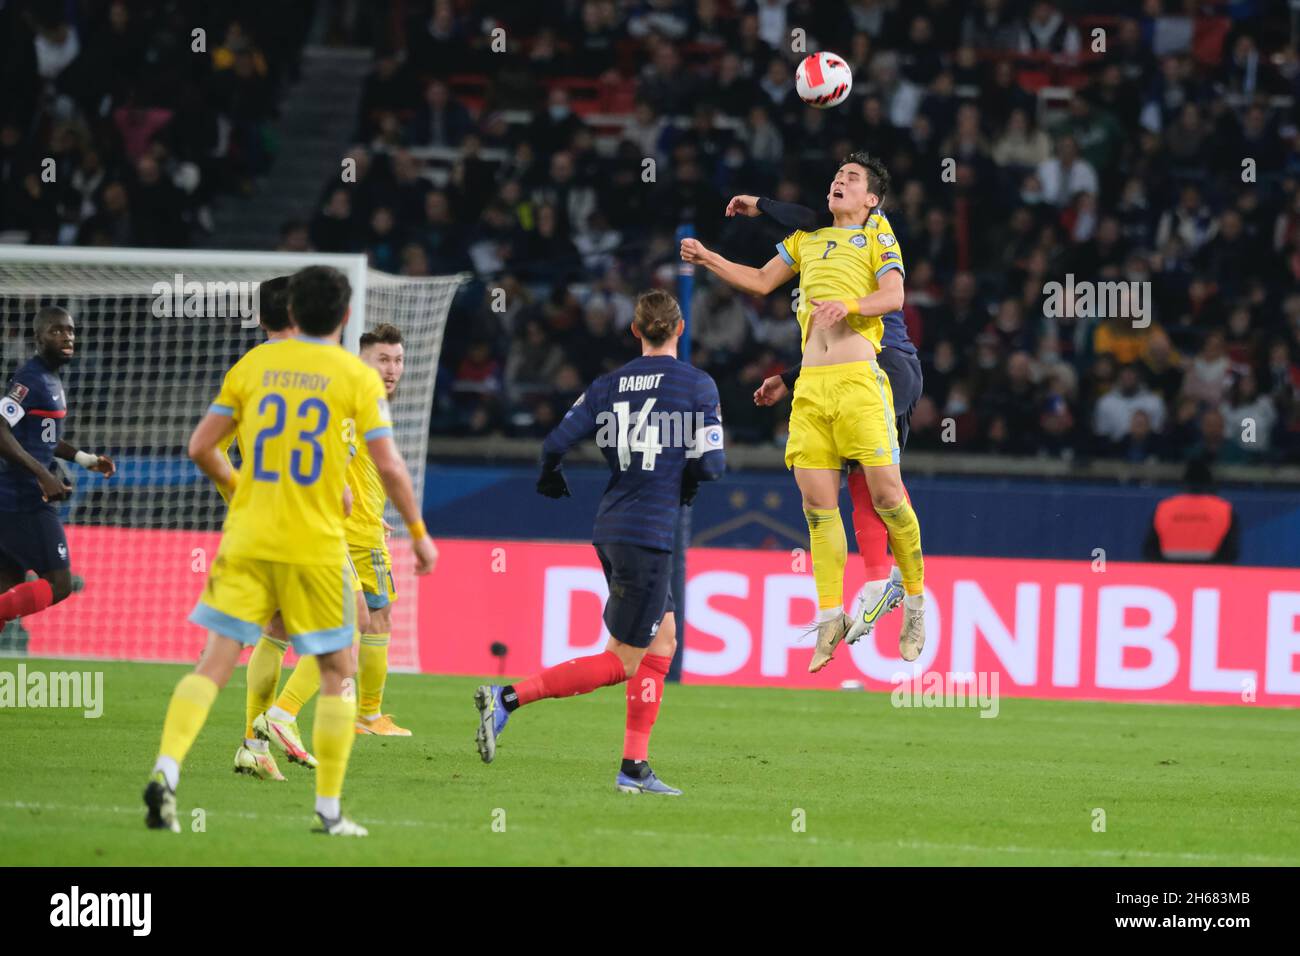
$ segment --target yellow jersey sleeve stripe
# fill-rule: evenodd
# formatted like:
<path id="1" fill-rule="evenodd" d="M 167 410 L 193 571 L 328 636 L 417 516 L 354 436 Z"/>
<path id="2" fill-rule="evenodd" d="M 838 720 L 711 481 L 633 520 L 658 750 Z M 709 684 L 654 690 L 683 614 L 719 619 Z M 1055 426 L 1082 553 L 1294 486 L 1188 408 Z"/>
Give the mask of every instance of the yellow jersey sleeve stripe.
<path id="1" fill-rule="evenodd" d="M 390 437 L 394 434 L 391 426 L 383 426 L 374 428 L 364 434 L 364 439 L 368 441 L 383 437 Z"/>
<path id="2" fill-rule="evenodd" d="M 776 250 L 785 263 L 793 268 L 797 268 L 795 261 L 785 247 L 784 242 L 776 243 Z"/>
<path id="3" fill-rule="evenodd" d="M 896 269 L 905 274 L 905 271 L 900 263 L 894 262 L 889 262 L 880 267 L 875 273 L 877 280 L 888 271 Z"/>
<path id="4" fill-rule="evenodd" d="M 209 408 L 209 413 L 227 416 L 234 416 L 234 411 L 233 407 L 223 404 L 214 402 Z"/>

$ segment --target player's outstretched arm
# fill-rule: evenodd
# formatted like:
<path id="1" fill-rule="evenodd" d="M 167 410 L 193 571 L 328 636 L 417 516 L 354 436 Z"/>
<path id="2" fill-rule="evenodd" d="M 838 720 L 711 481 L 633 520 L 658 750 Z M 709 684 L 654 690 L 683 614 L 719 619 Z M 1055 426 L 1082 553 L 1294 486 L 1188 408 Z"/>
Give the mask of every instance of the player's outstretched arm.
<path id="1" fill-rule="evenodd" d="M 367 449 L 375 465 L 387 494 L 407 525 L 416 559 L 415 574 L 422 575 L 430 573 L 436 564 L 438 555 L 437 548 L 429 537 L 422 517 L 408 469 L 391 435 L 385 435 L 367 439 Z"/>
<path id="2" fill-rule="evenodd" d="M 694 239 L 683 239 L 679 253 L 684 261 L 702 266 L 736 289 L 755 295 L 766 295 L 795 277 L 796 273 L 780 256 L 775 256 L 760 269 L 735 263 L 710 250 Z"/>
<path id="3" fill-rule="evenodd" d="M 797 230 L 814 231 L 824 224 L 825 216 L 819 216 L 815 210 L 799 204 L 782 202 L 764 197 L 759 197 L 754 201 L 758 212 L 765 214 L 784 227 Z"/>
<path id="4" fill-rule="evenodd" d="M 89 453 L 78 450 L 66 441 L 60 440 L 54 452 L 55 456 L 63 460 L 74 462 L 87 470 L 102 474 L 106 477 L 111 477 L 115 474 L 116 468 L 115 464 L 109 456 Z"/>
<path id="5" fill-rule="evenodd" d="M 233 416 L 209 411 L 196 427 L 190 438 L 188 449 L 189 456 L 206 476 L 220 488 L 233 492 L 236 481 L 236 474 L 222 451 L 235 431 L 237 426 Z"/>
<path id="6" fill-rule="evenodd" d="M 72 490 L 70 485 L 65 484 L 33 458 L 21 445 L 13 434 L 7 421 L 0 419 L 0 457 L 11 464 L 28 470 L 36 477 L 43 497 L 46 501 L 59 501 L 68 497 Z"/>

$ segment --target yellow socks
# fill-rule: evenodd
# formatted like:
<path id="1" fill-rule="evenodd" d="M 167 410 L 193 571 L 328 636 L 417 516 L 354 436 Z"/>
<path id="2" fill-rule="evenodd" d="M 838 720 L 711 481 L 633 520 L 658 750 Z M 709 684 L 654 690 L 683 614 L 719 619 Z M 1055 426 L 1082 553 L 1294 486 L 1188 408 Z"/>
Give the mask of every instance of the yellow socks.
<path id="1" fill-rule="evenodd" d="M 347 700 L 340 696 L 322 696 L 316 706 L 313 730 L 313 748 L 318 764 L 316 769 L 317 797 L 337 800 L 341 795 L 347 763 L 356 734 L 354 727 L 356 713 L 354 701 Z"/>
<path id="2" fill-rule="evenodd" d="M 263 635 L 255 647 L 248 661 L 246 677 L 246 722 L 245 739 L 252 739 L 254 735 L 253 723 L 256 717 L 268 710 L 273 704 L 281 673 L 282 663 L 288 644 Z"/>
<path id="3" fill-rule="evenodd" d="M 316 657 L 308 655 L 300 658 L 284 688 L 275 702 L 276 706 L 296 717 L 305 703 L 320 690 L 320 671 Z"/>
<path id="4" fill-rule="evenodd" d="M 890 509 L 875 509 L 887 527 L 890 548 L 901 573 L 905 592 L 910 595 L 923 594 L 924 562 L 921 547 L 921 536 L 919 522 L 909 502 L 905 498 L 897 507 Z"/>
<path id="5" fill-rule="evenodd" d="M 839 509 L 805 509 L 804 513 L 809 527 L 813 570 L 818 596 L 819 610 L 843 609 L 843 579 L 847 556 L 847 541 L 842 519 Z"/>
<path id="6" fill-rule="evenodd" d="M 390 641 L 390 634 L 361 634 L 358 660 L 359 712 L 361 717 L 372 717 L 380 715 L 388 668 L 388 649 Z"/>
<path id="7" fill-rule="evenodd" d="M 182 763 L 202 728 L 219 690 L 217 684 L 209 678 L 196 673 L 190 673 L 181 679 L 174 691 L 166 714 L 159 754 L 161 758 L 168 758 L 178 766 Z"/>

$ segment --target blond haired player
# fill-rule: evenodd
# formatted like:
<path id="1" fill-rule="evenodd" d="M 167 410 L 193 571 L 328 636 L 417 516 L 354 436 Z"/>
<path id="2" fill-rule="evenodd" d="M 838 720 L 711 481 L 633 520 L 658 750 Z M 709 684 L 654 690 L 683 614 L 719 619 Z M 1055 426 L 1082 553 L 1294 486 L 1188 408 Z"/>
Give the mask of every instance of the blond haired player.
<path id="1" fill-rule="evenodd" d="M 339 425 L 350 418 L 374 460 L 385 487 L 408 526 L 418 575 L 430 573 L 438 555 L 422 522 L 409 474 L 396 448 L 384 386 L 374 371 L 338 345 L 351 297 L 349 282 L 337 269 L 316 266 L 298 271 L 290 281 L 290 316 L 301 334 L 254 348 L 228 371 L 217 399 L 190 437 L 189 455 L 211 480 L 234 491 L 218 551 L 190 620 L 209 630 L 206 648 L 194 672 L 183 677 L 174 690 L 165 718 L 159 753 L 144 792 L 147 827 L 179 832 L 175 794 L 183 761 L 202 728 L 219 691 L 232 674 L 243 645 L 257 642 L 264 623 L 279 609 L 287 635 L 299 653 L 316 655 L 321 673 L 321 695 L 316 707 L 313 741 L 317 759 L 315 812 L 326 835 L 365 836 L 367 831 L 342 815 L 340 800 L 354 733 L 355 703 L 342 694 L 350 670 L 356 606 L 346 567 L 347 549 L 340 506 L 350 455 Z M 239 471 L 234 473 L 220 452 L 233 432 L 245 454 Z"/>
<path id="2" fill-rule="evenodd" d="M 358 734 L 393 736 L 411 736 L 411 732 L 395 724 L 391 716 L 382 713 L 382 703 L 388 668 L 388 651 L 391 635 L 391 605 L 397 597 L 392 571 L 392 559 L 387 544 L 387 529 L 383 518 L 386 499 L 383 483 L 364 443 L 356 441 L 354 433 L 348 437 L 355 452 L 348 470 L 348 482 L 354 493 L 353 507 L 344 526 L 351 561 L 358 574 L 368 611 L 367 623 L 361 628 L 358 674 L 359 711 L 355 729 Z M 393 398 L 404 371 L 404 347 L 401 331 L 386 322 L 362 334 L 359 355 L 364 362 L 378 372 L 389 400 Z"/>
<path id="3" fill-rule="evenodd" d="M 924 645 L 923 564 L 919 523 L 906 496 L 899 469 L 899 451 L 890 381 L 876 363 L 883 332 L 882 315 L 901 308 L 904 300 L 902 252 L 880 207 L 889 185 L 888 173 L 879 161 L 855 152 L 840 165 L 826 197 L 834 225 L 810 231 L 796 230 L 777 245 L 777 255 L 760 269 L 733 263 L 690 238 L 681 242 L 681 259 L 704 266 L 733 287 L 752 294 L 766 295 L 799 275 L 798 317 L 803 343 L 802 370 L 794 391 L 785 461 L 794 470 L 808 524 L 818 598 L 817 645 L 808 669 L 815 672 L 826 665 L 853 622 L 843 611 L 843 573 L 847 558 L 847 541 L 838 504 L 843 460 L 862 464 L 873 506 L 888 529 L 888 541 L 902 575 L 904 616 L 899 640 L 901 656 L 908 661 L 918 658 Z"/>

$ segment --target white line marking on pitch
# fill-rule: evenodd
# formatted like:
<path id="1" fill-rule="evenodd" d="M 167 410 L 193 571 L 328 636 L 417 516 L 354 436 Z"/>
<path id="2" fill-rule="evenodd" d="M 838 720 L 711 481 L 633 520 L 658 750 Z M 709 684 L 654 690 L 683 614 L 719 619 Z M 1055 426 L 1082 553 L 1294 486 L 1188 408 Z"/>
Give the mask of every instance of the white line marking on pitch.
<path id="1" fill-rule="evenodd" d="M 861 841 L 824 839 L 813 835 L 715 834 L 692 831 L 661 831 L 644 829 L 590 828 L 583 832 L 596 836 L 657 839 L 705 839 L 752 843 L 777 843 L 784 847 L 797 848 L 803 843 L 854 850 L 871 848 L 925 850 L 949 852 L 999 854 L 1041 854 L 1092 857 L 1111 859 L 1131 858 L 1150 859 L 1170 858 L 1194 862 L 1246 862 L 1264 865 L 1295 865 L 1294 858 L 1171 851 L 1100 849 L 1078 849 L 1059 847 L 988 846 L 922 841 Z M 19 801 L 2 801 L 1 809 L 140 815 L 143 808 L 93 805 L 75 807 L 56 804 Z M 466 827 L 439 820 L 382 820 L 359 815 L 355 818 L 366 825 L 465 831 Z M 309 822 L 311 814 L 278 814 L 243 811 L 219 811 L 209 816 L 226 816 L 247 820 Z M 541 829 L 511 824 L 512 831 Z"/>

